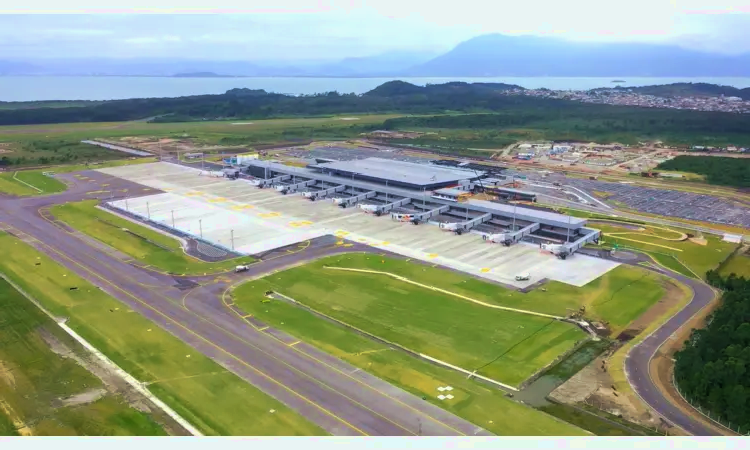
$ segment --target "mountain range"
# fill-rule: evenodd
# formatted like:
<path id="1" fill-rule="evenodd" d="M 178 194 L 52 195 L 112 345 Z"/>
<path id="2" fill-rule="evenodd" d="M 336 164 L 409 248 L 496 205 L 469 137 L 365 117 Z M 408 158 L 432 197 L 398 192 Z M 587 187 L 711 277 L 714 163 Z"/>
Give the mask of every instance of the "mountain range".
<path id="1" fill-rule="evenodd" d="M 0 60 L 0 75 L 45 75 L 70 76 L 89 75 L 114 76 L 219 76 L 276 77 L 583 77 L 750 77 L 750 54 L 729 55 L 696 51 L 673 45 L 633 43 L 600 43 L 574 42 L 552 37 L 520 36 L 491 34 L 477 37 L 461 43 L 446 53 L 438 55 L 424 52 L 399 51 L 365 57 L 345 58 L 340 60 L 283 62 L 265 61 L 214 61 L 167 59 L 108 59 Z"/>

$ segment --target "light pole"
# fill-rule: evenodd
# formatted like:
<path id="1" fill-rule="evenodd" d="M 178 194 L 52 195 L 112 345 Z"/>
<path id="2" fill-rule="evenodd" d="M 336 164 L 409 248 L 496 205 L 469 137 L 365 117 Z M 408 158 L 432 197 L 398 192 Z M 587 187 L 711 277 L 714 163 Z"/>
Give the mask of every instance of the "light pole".
<path id="1" fill-rule="evenodd" d="M 126 211 L 129 211 L 128 205 L 128 201 L 126 196 L 125 201 Z"/>
<path id="2" fill-rule="evenodd" d="M 150 221 L 150 213 L 149 202 L 146 203 L 147 209 L 147 216 Z"/>
<path id="3" fill-rule="evenodd" d="M 172 223 L 172 227 L 175 228 L 174 211 L 173 209 L 171 212 Z"/>
<path id="4" fill-rule="evenodd" d="M 199 219 L 199 223 L 200 237 L 203 238 L 202 227 L 202 219 Z"/>
<path id="5" fill-rule="evenodd" d="M 231 228 L 230 233 L 231 249 L 234 250 L 234 243 L 233 228 L 232 230 Z"/>

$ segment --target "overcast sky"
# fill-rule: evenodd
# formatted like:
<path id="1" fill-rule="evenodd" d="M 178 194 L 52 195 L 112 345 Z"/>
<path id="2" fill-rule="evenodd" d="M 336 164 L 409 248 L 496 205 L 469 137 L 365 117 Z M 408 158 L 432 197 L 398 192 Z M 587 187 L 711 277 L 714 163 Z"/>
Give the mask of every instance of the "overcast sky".
<path id="1" fill-rule="evenodd" d="M 0 58 L 97 57 L 159 57 L 238 60 L 274 60 L 333 59 L 351 56 L 365 56 L 396 50 L 442 52 L 471 37 L 488 33 L 555 35 L 569 39 L 597 41 L 671 42 L 687 47 L 727 53 L 750 52 L 750 0 L 563 0 L 381 0 L 377 1 L 357 0 L 260 0 L 228 1 L 184 0 L 179 3 L 181 10 L 206 11 L 206 3 L 219 9 L 217 14 L 174 14 L 174 3 L 167 0 L 132 0 L 126 3 L 131 10 L 150 10 L 149 14 L 107 14 L 75 15 L 0 14 Z M 61 11 L 58 2 L 24 1 L 25 10 L 9 11 L 5 5 L 0 6 L 2 12 Z M 107 0 L 85 0 L 77 2 L 66 11 L 108 12 Z"/>

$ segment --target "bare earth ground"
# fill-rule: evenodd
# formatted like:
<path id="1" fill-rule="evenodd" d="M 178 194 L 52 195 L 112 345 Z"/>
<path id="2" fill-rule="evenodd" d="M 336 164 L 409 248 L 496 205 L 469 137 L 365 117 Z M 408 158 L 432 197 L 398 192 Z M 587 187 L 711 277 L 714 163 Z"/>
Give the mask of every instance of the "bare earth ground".
<path id="1" fill-rule="evenodd" d="M 563 403 L 574 404 L 583 403 L 600 409 L 611 414 L 620 416 L 629 421 L 651 428 L 657 427 L 670 435 L 680 435 L 685 434 L 675 427 L 667 426 L 654 416 L 635 394 L 619 393 L 616 389 L 612 378 L 607 369 L 608 360 L 619 347 L 597 358 L 582 370 L 556 389 L 549 397 Z M 660 317 L 681 300 L 683 293 L 672 281 L 667 281 L 662 284 L 666 290 L 665 295 L 639 318 L 632 322 L 622 334 L 620 338 L 633 339 L 652 323 Z"/>
<path id="2" fill-rule="evenodd" d="M 52 351 L 60 356 L 72 359 L 77 363 L 102 380 L 105 387 L 104 393 L 97 389 L 90 390 L 66 399 L 60 399 L 60 406 L 68 406 L 72 404 L 82 404 L 96 401 L 108 392 L 114 395 L 119 395 L 132 407 L 140 411 L 151 414 L 156 422 L 161 425 L 169 435 L 178 436 L 186 436 L 190 434 L 167 415 L 145 398 L 124 380 L 101 361 L 87 354 L 83 357 L 73 351 L 65 344 L 41 328 L 40 334 Z"/>

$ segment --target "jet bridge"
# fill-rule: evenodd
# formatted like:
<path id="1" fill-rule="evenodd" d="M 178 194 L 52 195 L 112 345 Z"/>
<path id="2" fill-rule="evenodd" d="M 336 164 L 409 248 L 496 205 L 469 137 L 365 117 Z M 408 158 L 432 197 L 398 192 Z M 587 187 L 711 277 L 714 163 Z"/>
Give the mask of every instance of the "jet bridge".
<path id="1" fill-rule="evenodd" d="M 351 206 L 355 204 L 361 200 L 364 200 L 378 196 L 376 191 L 370 191 L 361 194 L 346 198 L 338 199 L 337 204 L 339 207 L 344 208 Z"/>
<path id="2" fill-rule="evenodd" d="M 434 209 L 419 213 L 391 213 L 391 218 L 397 221 L 410 222 L 416 225 L 442 213 L 449 211 L 451 205 L 443 205 L 439 207 Z"/>
<path id="3" fill-rule="evenodd" d="M 317 191 L 308 191 L 303 193 L 304 197 L 309 199 L 314 202 L 317 199 L 323 198 L 330 194 L 346 190 L 346 185 L 338 185 L 333 187 L 328 188 Z"/>
<path id="4" fill-rule="evenodd" d="M 301 182 L 289 185 L 280 185 L 276 187 L 278 191 L 285 195 L 288 194 L 293 193 L 304 187 L 311 186 L 317 183 L 317 180 L 309 180 L 307 181 Z"/>
<path id="5" fill-rule="evenodd" d="M 510 231 L 501 233 L 489 234 L 483 234 L 483 240 L 493 243 L 500 243 L 505 246 L 509 246 L 522 240 L 526 236 L 541 228 L 539 223 L 533 223 L 517 231 Z"/>
<path id="6" fill-rule="evenodd" d="M 580 230 L 587 232 L 584 236 L 573 242 L 564 244 L 563 245 L 569 254 L 573 253 L 587 244 L 591 242 L 598 243 L 601 233 L 599 230 L 583 228 Z"/>
<path id="7" fill-rule="evenodd" d="M 404 198 L 394 202 L 388 203 L 382 205 L 377 208 L 375 214 L 379 216 L 395 208 L 409 204 L 413 200 L 410 198 Z"/>
<path id="8" fill-rule="evenodd" d="M 292 175 L 282 175 L 267 179 L 258 179 L 252 180 L 252 183 L 260 188 L 271 186 L 276 183 L 292 179 Z"/>
<path id="9" fill-rule="evenodd" d="M 486 213 L 484 214 L 469 220 L 463 222 L 445 223 L 440 223 L 440 228 L 450 231 L 454 231 L 456 234 L 460 235 L 468 231 L 475 226 L 485 222 L 491 220 L 493 216 L 491 213 Z"/>

